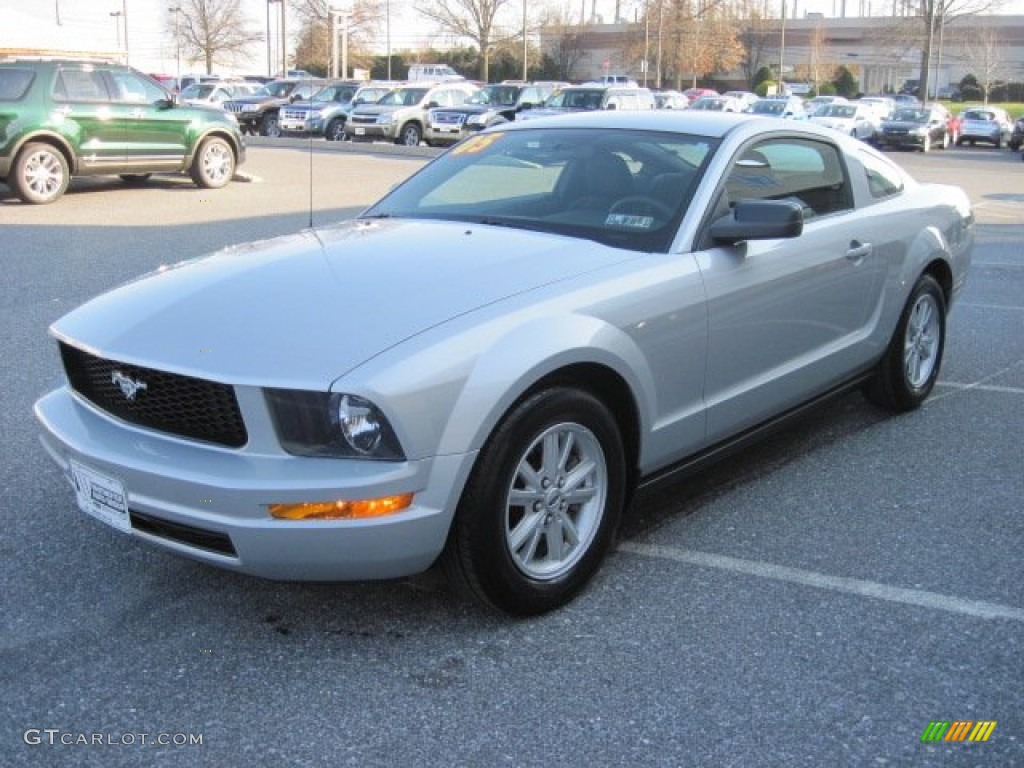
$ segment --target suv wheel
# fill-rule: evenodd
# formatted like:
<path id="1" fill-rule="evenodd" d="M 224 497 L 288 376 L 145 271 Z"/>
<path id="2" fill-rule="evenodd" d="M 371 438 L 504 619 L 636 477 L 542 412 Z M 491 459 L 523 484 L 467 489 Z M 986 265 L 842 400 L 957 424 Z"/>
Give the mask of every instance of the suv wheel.
<path id="1" fill-rule="evenodd" d="M 396 143 L 405 146 L 418 146 L 422 139 L 422 132 L 419 126 L 415 123 L 408 123 L 402 127 Z"/>
<path id="2" fill-rule="evenodd" d="M 235 156 L 228 142 L 218 137 L 209 137 L 203 141 L 197 152 L 190 171 L 191 177 L 197 186 L 204 188 L 222 188 L 232 179 L 235 168 Z"/>
<path id="3" fill-rule="evenodd" d="M 53 146 L 43 143 L 29 143 L 21 149 L 15 161 L 8 179 L 8 183 L 15 195 L 25 203 L 36 204 L 48 204 L 58 199 L 67 189 L 70 179 L 70 171 L 68 163 L 63 154 Z"/>
<path id="4" fill-rule="evenodd" d="M 269 137 L 281 137 L 281 132 L 277 113 L 267 113 L 260 119 L 259 126 L 259 135 Z"/>
<path id="5" fill-rule="evenodd" d="M 345 121 L 340 118 L 332 119 L 325 130 L 325 138 L 329 141 L 344 141 L 345 137 Z"/>

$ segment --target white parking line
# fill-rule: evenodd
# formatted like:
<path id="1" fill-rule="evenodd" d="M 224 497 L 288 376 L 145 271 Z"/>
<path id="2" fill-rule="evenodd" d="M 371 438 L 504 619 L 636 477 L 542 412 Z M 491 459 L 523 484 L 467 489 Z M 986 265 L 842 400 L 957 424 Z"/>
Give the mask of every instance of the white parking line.
<path id="1" fill-rule="evenodd" d="M 780 581 L 936 610 L 984 619 L 1002 619 L 1024 622 L 1024 609 L 990 602 L 970 600 L 923 590 L 899 588 L 875 582 L 835 576 L 768 563 L 667 546 L 630 542 L 619 542 L 618 551 L 644 557 L 654 558 L 703 567 L 709 567 L 741 574 Z"/>
<path id="2" fill-rule="evenodd" d="M 936 387 L 945 387 L 960 390 L 976 390 L 1009 394 L 1017 394 L 1024 395 L 1024 388 L 994 385 L 974 384 L 969 384 L 945 381 L 940 381 L 936 383 Z"/>

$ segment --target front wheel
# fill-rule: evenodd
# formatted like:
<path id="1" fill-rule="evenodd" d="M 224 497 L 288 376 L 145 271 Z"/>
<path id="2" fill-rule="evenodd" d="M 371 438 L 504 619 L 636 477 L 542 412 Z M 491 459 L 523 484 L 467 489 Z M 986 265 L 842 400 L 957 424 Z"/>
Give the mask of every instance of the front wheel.
<path id="1" fill-rule="evenodd" d="M 619 428 L 607 407 L 591 394 L 576 389 L 557 387 L 537 392 L 514 407 L 487 441 L 460 501 L 442 560 L 450 580 L 478 599 L 514 615 L 532 615 L 546 612 L 569 601 L 594 574 L 612 543 L 626 498 L 626 462 Z"/>
<path id="2" fill-rule="evenodd" d="M 217 137 L 209 137 L 203 141 L 197 152 L 190 171 L 191 177 L 196 185 L 202 188 L 215 189 L 225 187 L 233 177 L 236 163 L 234 154 L 230 145 L 224 139 Z"/>
<path id="3" fill-rule="evenodd" d="M 419 126 L 414 123 L 409 123 L 402 127 L 402 128 L 396 143 L 405 146 L 418 146 L 422 139 L 422 132 Z"/>
<path id="4" fill-rule="evenodd" d="M 329 141 L 343 141 L 345 138 L 345 121 L 339 118 L 335 118 L 330 122 L 325 130 L 325 138 Z"/>
<path id="5" fill-rule="evenodd" d="M 61 197 L 68 187 L 70 180 L 70 169 L 67 160 L 59 150 L 47 143 L 29 143 L 21 149 L 16 158 L 7 181 L 14 194 L 25 203 L 36 204 L 49 204 Z"/>
<path id="6" fill-rule="evenodd" d="M 259 126 L 259 135 L 267 137 L 280 137 L 282 134 L 277 113 L 267 113 L 260 119 Z"/>
<path id="7" fill-rule="evenodd" d="M 944 350 L 946 322 L 946 300 L 941 287 L 931 275 L 925 274 L 918 281 L 908 299 L 889 345 L 880 362 L 874 376 L 866 386 L 865 393 L 870 401 L 889 410 L 899 412 L 912 410 L 920 406 L 929 395 L 937 379 Z"/>

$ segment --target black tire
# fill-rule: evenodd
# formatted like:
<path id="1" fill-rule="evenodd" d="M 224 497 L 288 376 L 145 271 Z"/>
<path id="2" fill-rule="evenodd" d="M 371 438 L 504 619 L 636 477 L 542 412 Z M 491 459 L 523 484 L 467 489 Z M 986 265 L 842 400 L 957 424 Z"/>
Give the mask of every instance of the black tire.
<path id="1" fill-rule="evenodd" d="M 70 168 L 67 160 L 61 152 L 50 144 L 33 142 L 25 145 L 18 153 L 7 179 L 8 184 L 15 195 L 26 204 L 49 204 L 60 198 L 66 190 L 70 182 Z"/>
<path id="2" fill-rule="evenodd" d="M 595 573 L 612 543 L 626 499 L 625 456 L 619 429 L 607 407 L 591 394 L 573 389 L 557 387 L 538 391 L 515 406 L 488 439 L 462 495 L 441 562 L 452 584 L 480 601 L 513 615 L 537 615 L 569 602 Z"/>
<path id="3" fill-rule="evenodd" d="M 946 321 L 946 299 L 941 287 L 931 275 L 925 274 L 918 280 L 905 305 L 894 333 L 873 377 L 865 387 L 865 394 L 870 401 L 879 406 L 895 412 L 903 412 L 918 408 L 932 391 L 940 370 L 945 343 Z"/>
<path id="4" fill-rule="evenodd" d="M 422 139 L 422 130 L 418 124 L 411 122 L 402 126 L 395 143 L 406 146 L 419 146 Z"/>
<path id="5" fill-rule="evenodd" d="M 325 139 L 328 141 L 344 141 L 345 137 L 345 121 L 340 118 L 335 118 L 330 121 L 325 130 Z"/>
<path id="6" fill-rule="evenodd" d="M 196 185 L 202 188 L 217 189 L 226 186 L 232 179 L 236 165 L 236 159 L 231 146 L 226 140 L 215 136 L 211 136 L 202 141 L 194 158 L 190 171 L 190 175 Z"/>
<path id="7" fill-rule="evenodd" d="M 145 183 L 153 175 L 150 173 L 145 173 L 141 174 L 120 174 L 120 179 L 126 183 L 135 185 Z"/>
<path id="8" fill-rule="evenodd" d="M 260 136 L 271 137 L 279 137 L 282 135 L 277 112 L 268 112 L 260 118 L 258 131 Z"/>

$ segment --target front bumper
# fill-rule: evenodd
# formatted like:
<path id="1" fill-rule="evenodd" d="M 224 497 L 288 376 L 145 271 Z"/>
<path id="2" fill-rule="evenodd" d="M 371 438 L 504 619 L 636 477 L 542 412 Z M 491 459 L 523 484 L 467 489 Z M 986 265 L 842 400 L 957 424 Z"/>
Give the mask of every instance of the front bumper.
<path id="1" fill-rule="evenodd" d="M 345 131 L 345 136 L 356 140 L 363 140 L 370 141 L 378 139 L 383 139 L 392 140 L 397 137 L 398 123 L 378 124 L 352 124 L 351 120 L 346 124 Z"/>
<path id="2" fill-rule="evenodd" d="M 876 135 L 876 142 L 881 146 L 886 146 L 900 148 L 908 147 L 915 148 L 921 148 L 924 144 L 924 135 L 908 134 L 890 134 L 880 133 Z"/>
<path id="3" fill-rule="evenodd" d="M 238 572 L 279 580 L 338 581 L 396 578 L 420 572 L 432 565 L 444 546 L 453 513 L 451 488 L 467 456 L 448 456 L 399 463 L 303 458 L 267 449 L 267 445 L 231 450 L 168 436 L 125 424 L 89 406 L 63 386 L 40 399 L 35 407 L 43 445 L 71 482 L 71 460 L 117 481 L 122 486 L 131 515 L 131 535 L 193 559 Z M 277 520 L 268 515 L 267 504 L 367 498 L 414 492 L 413 505 L 399 514 L 362 520 Z"/>

